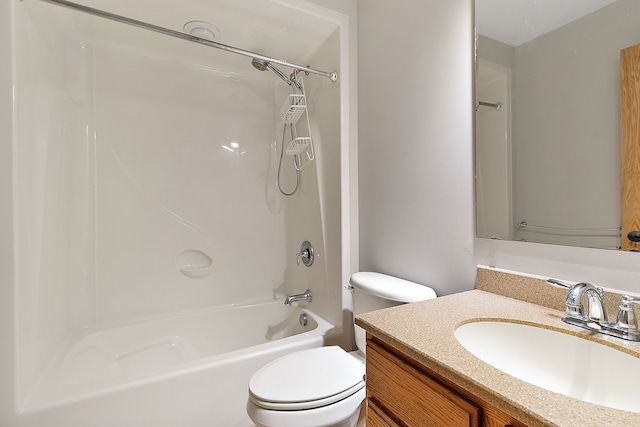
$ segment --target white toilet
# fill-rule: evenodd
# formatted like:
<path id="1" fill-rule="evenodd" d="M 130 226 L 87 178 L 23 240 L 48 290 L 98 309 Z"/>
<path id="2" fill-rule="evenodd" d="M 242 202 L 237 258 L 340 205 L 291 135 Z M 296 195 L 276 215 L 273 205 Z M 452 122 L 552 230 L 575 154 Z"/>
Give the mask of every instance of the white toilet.
<path id="1" fill-rule="evenodd" d="M 358 421 L 361 406 L 365 398 L 364 367 L 365 333 L 361 328 L 354 325 L 358 350 L 350 353 L 337 346 L 329 346 L 298 351 L 279 358 L 259 369 L 252 377 L 249 383 L 249 398 L 247 404 L 247 412 L 252 421 L 259 427 L 354 427 Z M 401 304 L 435 298 L 436 294 L 431 288 L 401 279 L 373 272 L 360 272 L 354 274 L 349 281 L 353 289 L 353 314 L 357 314 Z"/>

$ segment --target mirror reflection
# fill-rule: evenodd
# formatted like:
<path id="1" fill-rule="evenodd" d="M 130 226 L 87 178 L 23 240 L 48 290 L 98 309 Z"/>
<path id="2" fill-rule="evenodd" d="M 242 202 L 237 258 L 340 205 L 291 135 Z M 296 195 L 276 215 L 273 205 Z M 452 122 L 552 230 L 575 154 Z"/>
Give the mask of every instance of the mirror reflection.
<path id="1" fill-rule="evenodd" d="M 631 219 L 620 231 L 625 214 L 640 210 L 628 206 L 629 199 L 640 199 L 640 194 L 621 197 L 621 175 L 626 173 L 621 164 L 621 110 L 621 50 L 640 44 L 640 1 L 634 0 L 476 0 L 477 61 L 476 71 L 476 228 L 478 237 L 613 249 L 628 246 L 627 232 L 640 229 L 640 219 Z"/>

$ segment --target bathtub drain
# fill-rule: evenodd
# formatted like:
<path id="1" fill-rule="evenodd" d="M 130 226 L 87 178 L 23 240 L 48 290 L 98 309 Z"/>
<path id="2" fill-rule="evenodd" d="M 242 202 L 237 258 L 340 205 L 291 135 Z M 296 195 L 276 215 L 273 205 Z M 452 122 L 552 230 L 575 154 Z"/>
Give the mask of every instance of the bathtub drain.
<path id="1" fill-rule="evenodd" d="M 308 323 L 308 317 L 306 313 L 302 313 L 299 318 L 299 322 L 301 326 L 305 327 Z"/>

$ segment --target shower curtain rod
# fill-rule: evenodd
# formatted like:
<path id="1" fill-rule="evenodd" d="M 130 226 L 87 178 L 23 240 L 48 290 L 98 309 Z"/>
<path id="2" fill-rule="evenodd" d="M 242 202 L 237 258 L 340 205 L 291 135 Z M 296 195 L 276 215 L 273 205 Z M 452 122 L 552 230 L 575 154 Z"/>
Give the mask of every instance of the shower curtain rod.
<path id="1" fill-rule="evenodd" d="M 238 48 L 177 31 L 111 13 L 64 0 L 40 0 L 40 1 L 68 8 L 106 19 L 126 24 L 181 39 L 201 44 L 237 54 L 261 60 L 329 78 L 332 82 L 336 82 L 338 77 L 337 72 L 327 72 L 277 59 L 266 56 Z"/>

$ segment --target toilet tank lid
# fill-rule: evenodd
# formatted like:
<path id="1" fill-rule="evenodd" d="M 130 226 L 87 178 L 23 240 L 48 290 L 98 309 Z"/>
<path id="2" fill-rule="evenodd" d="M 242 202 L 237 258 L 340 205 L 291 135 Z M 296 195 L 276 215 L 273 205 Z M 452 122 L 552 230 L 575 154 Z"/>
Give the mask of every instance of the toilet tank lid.
<path id="1" fill-rule="evenodd" d="M 436 298 L 436 293 L 432 288 L 420 284 L 384 274 L 373 272 L 359 272 L 352 275 L 350 279 L 350 284 L 354 287 L 364 292 L 393 301 L 407 303 L 421 301 Z"/>

